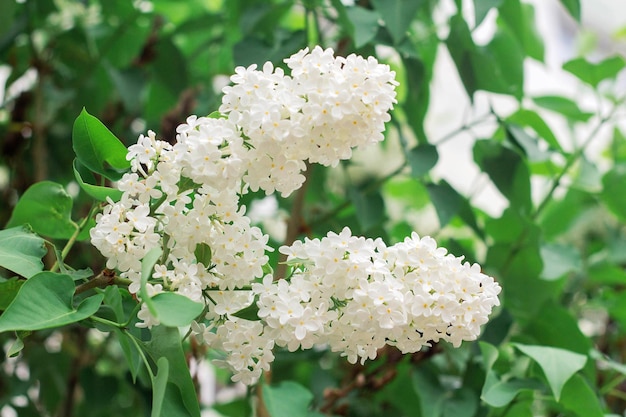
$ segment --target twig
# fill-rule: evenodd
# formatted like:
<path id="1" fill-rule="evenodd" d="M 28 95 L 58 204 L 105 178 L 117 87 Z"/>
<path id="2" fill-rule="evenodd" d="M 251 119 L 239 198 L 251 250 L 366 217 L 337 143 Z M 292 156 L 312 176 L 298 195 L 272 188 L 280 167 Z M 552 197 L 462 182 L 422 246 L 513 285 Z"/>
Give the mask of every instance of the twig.
<path id="1" fill-rule="evenodd" d="M 305 179 L 303 185 L 298 189 L 294 198 L 287 226 L 286 236 L 283 244 L 289 246 L 297 239 L 301 232 L 304 223 L 302 213 L 303 213 L 305 197 L 306 195 L 308 182 L 311 174 L 312 167 L 307 161 L 307 168 L 304 173 Z M 274 274 L 274 279 L 277 280 L 286 276 L 287 265 L 285 263 L 286 259 L 286 255 L 280 254 L 278 264 Z"/>
<path id="2" fill-rule="evenodd" d="M 114 270 L 104 269 L 101 273 L 89 281 L 76 287 L 75 294 L 80 294 L 89 290 L 97 288 L 104 288 L 110 285 L 120 284 L 125 285 L 129 284 L 129 281 L 119 277 L 116 277 Z"/>

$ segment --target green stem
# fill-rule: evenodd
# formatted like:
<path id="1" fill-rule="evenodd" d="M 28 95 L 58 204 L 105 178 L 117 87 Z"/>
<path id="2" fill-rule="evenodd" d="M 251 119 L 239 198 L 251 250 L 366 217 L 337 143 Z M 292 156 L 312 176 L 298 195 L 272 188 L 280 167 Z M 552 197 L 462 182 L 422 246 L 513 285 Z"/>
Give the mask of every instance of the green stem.
<path id="1" fill-rule="evenodd" d="M 616 105 L 607 116 L 601 118 L 597 126 L 592 131 L 582 144 L 567 160 L 565 165 L 554 180 L 547 194 L 538 205 L 536 210 L 530 216 L 531 221 L 535 221 L 551 201 L 554 193 L 559 186 L 563 178 L 583 154 L 586 148 L 596 136 L 605 123 L 613 117 L 618 106 Z M 501 272 L 503 276 L 507 275 L 509 269 L 513 263 L 515 256 L 523 246 L 524 241 L 528 236 L 528 228 L 524 228 L 519 236 L 511 246 L 511 250 L 502 267 Z"/>
<path id="2" fill-rule="evenodd" d="M 87 216 L 82 219 L 79 224 L 73 223 L 75 227 L 75 231 L 74 232 L 65 245 L 61 252 L 60 259 L 57 259 L 49 271 L 54 272 L 60 268 L 60 264 L 63 263 L 69 252 L 75 243 L 78 237 L 88 222 L 93 216 L 98 207 L 97 205 L 93 205 L 90 210 Z"/>
<path id="3" fill-rule="evenodd" d="M 564 176 L 568 173 L 571 168 L 583 155 L 586 148 L 596 136 L 605 123 L 612 118 L 618 106 L 615 106 L 608 115 L 599 120 L 598 124 L 584 141 L 580 147 L 568 158 L 563 168 L 554 180 L 548 192 L 544 197 L 531 217 L 531 220 L 535 220 L 547 206 L 551 200 L 554 193 L 559 186 Z"/>
<path id="4" fill-rule="evenodd" d="M 124 328 L 123 324 L 118 323 L 99 317 L 94 315 L 90 317 L 91 320 L 107 325 L 118 328 Z"/>
<path id="5" fill-rule="evenodd" d="M 434 146 L 439 146 L 458 135 L 459 134 L 464 132 L 481 123 L 485 122 L 489 117 L 493 115 L 493 113 L 489 112 L 480 117 L 479 117 L 468 123 L 465 123 L 461 126 L 445 135 L 441 138 L 433 143 Z"/>
<path id="6" fill-rule="evenodd" d="M 155 376 L 152 370 L 149 362 L 146 357 L 144 352 L 139 343 L 140 341 L 136 339 L 136 337 L 126 330 L 122 329 L 129 337 L 133 342 L 141 357 L 143 362 L 146 367 L 146 369 L 149 374 L 151 381 L 153 381 L 155 377 Z"/>
<path id="7" fill-rule="evenodd" d="M 626 379 L 626 375 L 620 374 L 613 379 L 608 383 L 602 387 L 601 387 L 599 391 L 601 395 L 605 395 L 610 394 L 613 389 L 623 383 Z"/>

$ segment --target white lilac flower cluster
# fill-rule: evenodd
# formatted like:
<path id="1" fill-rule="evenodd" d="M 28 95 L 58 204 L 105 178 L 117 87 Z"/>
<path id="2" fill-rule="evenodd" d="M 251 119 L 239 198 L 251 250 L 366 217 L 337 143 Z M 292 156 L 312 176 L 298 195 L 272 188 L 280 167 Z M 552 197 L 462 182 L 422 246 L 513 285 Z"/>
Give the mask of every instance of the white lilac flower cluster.
<path id="1" fill-rule="evenodd" d="M 303 185 L 305 161 L 332 166 L 351 156 L 352 148 L 379 142 L 395 98 L 395 74 L 387 66 L 358 56 L 334 57 L 331 49 L 302 50 L 285 61 L 291 70 L 290 76 L 267 62 L 259 72 L 256 67 L 238 68 L 225 92 L 218 118 L 190 116 L 177 130 L 177 142 L 173 145 L 157 139 L 152 131 L 127 150 L 132 169 L 117 183 L 122 195 L 118 202 L 109 201 L 91 231 L 91 241 L 107 259 L 107 266 L 130 280 L 129 292 L 139 296 L 142 258 L 154 247 L 163 251 L 146 288 L 149 296 L 166 291 L 174 291 L 207 306 L 205 320 L 191 325 L 196 337 L 224 353 L 224 362 L 234 371 L 234 380 L 251 384 L 271 365 L 275 345 L 296 350 L 324 344 L 346 356 L 350 362 L 376 357 L 376 350 L 386 344 L 394 345 L 404 352 L 414 352 L 430 342 L 445 339 L 457 345 L 463 340 L 475 339 L 493 306 L 498 304 L 499 286 L 476 266 L 465 264 L 436 246 L 432 239 L 415 236 L 389 248 L 381 241 L 351 236 L 350 230 L 280 248 L 292 267 L 291 276 L 277 281 L 263 272 L 268 260 L 268 236 L 251 223 L 239 198 L 249 190 L 279 191 L 284 197 Z M 139 326 L 148 327 L 160 324 L 145 305 L 141 305 Z M 239 317 L 242 309 L 259 308 L 253 321 Z M 198 248 L 208 249 L 210 256 L 199 260 Z"/>
<path id="2" fill-rule="evenodd" d="M 292 351 L 323 345 L 345 357 L 352 363 L 375 358 L 379 349 L 386 345 L 396 346 L 402 353 L 411 353 L 440 340 L 447 340 L 457 348 L 463 340 L 474 340 L 479 334 L 481 325 L 486 323 L 493 307 L 499 305 L 500 286 L 490 277 L 481 272 L 479 265 L 466 263 L 437 246 L 434 239 L 413 234 L 402 242 L 388 248 L 380 238 L 375 240 L 352 236 L 350 229 L 346 228 L 339 234 L 331 233 L 321 239 L 306 239 L 281 248 L 293 270 L 291 277 L 274 282 L 271 276 L 266 276 L 261 283 L 252 284 L 260 321 L 250 321 L 231 316 L 215 331 L 202 325 L 194 325 L 194 331 L 208 344 L 219 347 L 228 354 L 225 360 L 236 373 L 235 379 L 248 383 L 256 380 L 273 360 L 272 348 L 276 345 Z"/>

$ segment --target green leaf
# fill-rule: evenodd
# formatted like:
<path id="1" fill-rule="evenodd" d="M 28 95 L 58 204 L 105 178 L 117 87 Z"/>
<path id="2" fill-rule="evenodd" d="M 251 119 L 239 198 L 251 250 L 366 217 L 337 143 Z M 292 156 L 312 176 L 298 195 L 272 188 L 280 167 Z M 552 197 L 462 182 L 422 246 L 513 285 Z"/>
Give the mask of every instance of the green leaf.
<path id="1" fill-rule="evenodd" d="M 44 266 L 41 258 L 46 254 L 45 241 L 41 238 L 33 233 L 28 227 L 20 226 L 0 231 L 0 266 L 24 277 L 29 278 L 41 271 Z"/>
<path id="2" fill-rule="evenodd" d="M 605 262 L 595 263 L 589 266 L 587 270 L 587 273 L 590 283 L 602 286 L 607 285 L 623 285 L 626 281 L 626 271 L 620 266 L 615 265 L 613 262 Z"/>
<path id="3" fill-rule="evenodd" d="M 502 381 L 495 376 L 495 374 L 489 374 L 486 379 L 485 384 L 480 398 L 492 407 L 503 407 L 511 403 L 520 393 L 536 390 L 541 388 L 541 384 L 537 380 L 525 378 L 526 379 L 517 379 L 506 381 Z"/>
<path id="4" fill-rule="evenodd" d="M 16 357 L 23 350 L 24 346 L 24 344 L 22 338 L 19 333 L 22 333 L 20 332 L 16 332 L 16 338 L 13 343 L 9 346 L 6 352 L 6 357 L 9 358 Z"/>
<path id="5" fill-rule="evenodd" d="M 257 300 L 256 298 L 250 305 L 235 313 L 232 316 L 240 318 L 251 321 L 259 321 L 260 319 L 258 315 L 259 308 L 257 304 Z"/>
<path id="6" fill-rule="evenodd" d="M 83 320 L 94 314 L 99 308 L 103 298 L 103 294 L 97 294 L 82 301 L 77 308 L 73 308 L 73 296 L 75 289 L 74 281 L 67 275 L 44 271 L 35 275 L 24 283 L 13 301 L 0 317 L 0 332 L 12 330 L 38 330 L 59 327 Z"/>
<path id="7" fill-rule="evenodd" d="M 581 22 L 581 9 L 580 0 L 560 0 L 561 3 L 572 17 L 579 23 Z"/>
<path id="8" fill-rule="evenodd" d="M 587 122 L 593 115 L 593 113 L 587 112 L 583 112 L 573 100 L 560 96 L 541 96 L 533 98 L 535 104 L 546 109 L 559 113 L 572 121 Z"/>
<path id="9" fill-rule="evenodd" d="M 537 346 L 514 343 L 513 345 L 523 353 L 533 359 L 541 367 L 556 400 L 559 401 L 563 387 L 565 384 L 574 374 L 582 369 L 587 361 L 587 356 L 583 355 L 567 350 L 545 346 Z"/>
<path id="10" fill-rule="evenodd" d="M 524 74 L 523 64 L 524 62 L 524 53 L 519 43 L 515 38 L 510 29 L 500 24 L 490 43 L 483 47 L 477 49 L 477 53 L 473 58 L 474 71 L 478 80 L 477 89 L 480 89 L 497 93 L 513 95 L 520 101 L 523 94 Z"/>
<path id="11" fill-rule="evenodd" d="M 356 48 L 360 48 L 370 42 L 377 34 L 379 27 L 378 22 L 380 18 L 378 14 L 374 11 L 359 7 L 351 7 L 346 9 L 347 14 L 354 28 L 353 37 Z"/>
<path id="12" fill-rule="evenodd" d="M 582 155 L 578 162 L 578 169 L 574 181 L 575 186 L 581 190 L 588 191 L 592 193 L 596 193 L 602 191 L 602 175 L 597 165 L 589 160 L 588 158 Z"/>
<path id="13" fill-rule="evenodd" d="M 220 403 L 212 405 L 212 409 L 218 412 L 221 416 L 236 417 L 249 417 L 253 414 L 249 399 L 245 398 L 238 398 L 226 403 Z"/>
<path id="14" fill-rule="evenodd" d="M 270 416 L 275 417 L 306 417 L 308 413 L 308 407 L 313 398 L 313 394 L 307 389 L 298 383 L 291 381 L 284 381 L 276 386 L 272 386 L 265 384 L 262 385 L 262 389 L 263 401 Z"/>
<path id="15" fill-rule="evenodd" d="M 137 68 L 130 68 L 121 70 L 109 65 L 104 66 L 112 82 L 115 87 L 126 110 L 130 113 L 138 113 L 141 109 L 144 93 L 146 81 L 146 77 L 144 72 Z"/>
<path id="16" fill-rule="evenodd" d="M 85 179 L 89 179 L 92 182 L 96 182 L 92 174 L 85 166 L 80 163 L 78 159 L 74 159 L 73 168 L 74 175 L 77 182 L 83 191 L 93 198 L 99 201 L 106 201 L 109 197 L 112 201 L 116 202 L 120 200 L 123 192 L 117 189 L 94 185 L 94 184 L 85 182 Z"/>
<path id="17" fill-rule="evenodd" d="M 154 64 L 150 67 L 153 72 L 154 77 L 157 79 L 167 88 L 168 92 L 176 97 L 186 88 L 190 85 L 187 67 L 187 60 L 182 54 L 180 50 L 170 37 L 162 37 L 154 46 L 156 53 Z"/>
<path id="18" fill-rule="evenodd" d="M 580 271 L 582 268 L 581 256 L 579 252 L 575 247 L 557 243 L 548 243 L 541 246 L 541 255 L 543 263 L 543 270 L 541 274 L 541 278 L 548 280 L 555 280 L 570 272 Z"/>
<path id="19" fill-rule="evenodd" d="M 347 191 L 349 199 L 354 205 L 359 223 L 363 231 L 366 231 L 382 223 L 386 219 L 385 204 L 379 189 L 369 192 L 364 191 L 356 187 L 349 187 Z"/>
<path id="20" fill-rule="evenodd" d="M 474 13 L 475 27 L 478 27 L 482 22 L 486 16 L 489 11 L 493 8 L 498 7 L 502 4 L 504 0 L 474 0 Z"/>
<path id="21" fill-rule="evenodd" d="M 17 7 L 17 3 L 12 1 L 2 1 L 0 4 L 0 35 L 4 35 L 6 32 L 11 27 L 14 22 L 14 14 Z"/>
<path id="22" fill-rule="evenodd" d="M 493 367 L 499 356 L 499 350 L 494 346 L 485 342 L 479 342 L 479 346 L 482 354 L 486 375 L 480 398 L 489 405 L 495 407 L 503 407 L 509 404 L 522 392 L 541 388 L 539 382 L 533 379 L 516 379 L 508 381 L 501 381 L 493 369 Z"/>
<path id="23" fill-rule="evenodd" d="M 141 300 L 147 305 L 152 315 L 160 321 L 164 326 L 177 327 L 189 325 L 202 311 L 204 307 L 201 303 L 195 302 L 183 295 L 169 292 L 159 293 L 152 297 L 149 296 L 146 284 L 152 275 L 154 266 L 159 259 L 162 253 L 162 249 L 157 247 L 149 251 L 142 260 L 142 271 L 140 289 Z"/>
<path id="24" fill-rule="evenodd" d="M 4 282 L 0 282 L 0 311 L 5 310 L 8 306 L 13 300 L 17 294 L 19 290 L 25 281 L 14 277 Z"/>
<path id="25" fill-rule="evenodd" d="M 405 177 L 393 177 L 383 185 L 383 190 L 385 197 L 385 199 L 390 198 L 397 200 L 414 209 L 419 209 L 425 207 L 429 202 L 428 194 L 425 186 L 419 181 L 413 178 Z"/>
<path id="26" fill-rule="evenodd" d="M 450 19 L 450 30 L 449 35 L 446 41 L 446 45 L 454 62 L 462 82 L 471 99 L 475 91 L 480 88 L 477 81 L 477 73 L 476 64 L 477 48 L 471 36 L 471 33 L 462 14 L 457 14 Z"/>
<path id="27" fill-rule="evenodd" d="M 598 398 L 593 389 L 585 379 L 580 375 L 575 375 L 564 385 L 562 393 L 560 403 L 567 409 L 573 412 L 580 417 L 602 417 L 607 416 L 604 412 Z"/>
<path id="28" fill-rule="evenodd" d="M 142 300 L 147 306 L 150 312 L 153 316 L 157 316 L 157 311 L 148 293 L 146 284 L 152 276 L 154 267 L 163 252 L 160 246 L 152 249 L 142 258 L 141 263 L 142 267 L 141 272 L 140 291 L 139 292 Z"/>
<path id="29" fill-rule="evenodd" d="M 502 20 L 512 32 L 518 43 L 521 47 L 525 55 L 535 59 L 539 61 L 543 61 L 544 55 L 544 47 L 542 39 L 535 26 L 535 18 L 534 7 L 530 4 L 522 3 L 518 0 L 505 0 L 499 8 L 499 15 Z"/>
<path id="30" fill-rule="evenodd" d="M 196 259 L 198 263 L 202 264 L 206 268 L 211 267 L 212 253 L 211 247 L 205 243 L 200 243 L 195 246 L 194 254 Z"/>
<path id="31" fill-rule="evenodd" d="M 563 69 L 571 73 L 584 82 L 596 88 L 600 82 L 606 79 L 614 79 L 618 74 L 626 66 L 626 62 L 622 56 L 615 56 L 606 59 L 598 63 L 592 63 L 582 58 L 577 58 L 568 62 L 563 65 Z"/>
<path id="32" fill-rule="evenodd" d="M 443 410 L 448 394 L 444 387 L 441 384 L 439 380 L 439 374 L 432 366 L 427 365 L 416 368 L 411 374 L 412 385 L 420 400 L 421 417 L 436 417 L 440 416 Z"/>
<path id="33" fill-rule="evenodd" d="M 431 201 L 435 208 L 441 228 L 448 224 L 453 217 L 458 214 L 462 207 L 463 203 L 463 197 L 443 179 L 439 184 L 428 184 L 426 188 L 430 197 Z"/>
<path id="34" fill-rule="evenodd" d="M 165 412 L 169 409 L 177 410 L 186 409 L 186 415 L 193 417 L 200 417 L 200 410 L 194 384 L 192 380 L 183 349 L 181 337 L 178 329 L 173 327 L 160 326 L 156 326 L 151 329 L 152 338 L 146 345 L 146 350 L 154 361 L 158 362 L 160 358 L 166 358 L 169 364 L 168 385 L 163 406 L 164 414 L 168 416 Z"/>
<path id="35" fill-rule="evenodd" d="M 438 154 L 436 146 L 426 143 L 421 143 L 408 151 L 406 156 L 410 167 L 412 176 L 418 178 L 428 173 L 436 164 L 438 160 Z"/>
<path id="36" fill-rule="evenodd" d="M 127 150 L 125 146 L 96 118 L 83 109 L 74 124 L 72 134 L 73 148 L 78 160 L 87 168 L 112 180 L 119 180 L 124 172 L 130 167 L 130 162 L 126 160 Z"/>
<path id="37" fill-rule="evenodd" d="M 114 327 L 113 329 L 118 339 L 122 351 L 126 360 L 133 382 L 135 382 L 143 363 L 138 350 L 139 349 L 132 339 L 132 337 L 126 331 L 122 331 L 120 328 Z"/>
<path id="38" fill-rule="evenodd" d="M 591 340 L 582 333 L 578 325 L 578 321 L 568 310 L 561 306 L 557 305 L 555 301 L 549 301 L 542 306 L 536 313 L 527 326 L 523 328 L 522 333 L 531 338 L 535 344 L 555 347 L 578 353 L 584 355 L 588 353 L 592 346 Z M 554 331 L 558 328 L 558 332 Z"/>
<path id="39" fill-rule="evenodd" d="M 407 32 L 419 8 L 423 6 L 426 2 L 423 0 L 373 0 L 373 4 L 375 8 L 381 16 L 395 44 L 399 44 L 406 36 Z"/>
<path id="40" fill-rule="evenodd" d="M 608 171 L 602 178 L 603 189 L 600 195 L 602 201 L 611 212 L 622 221 L 626 221 L 626 164 L 621 164 L 614 167 L 614 169 Z"/>
<path id="41" fill-rule="evenodd" d="M 507 124 L 504 126 L 506 131 L 508 140 L 519 148 L 526 156 L 529 161 L 534 162 L 540 162 L 549 159 L 550 155 L 545 151 L 541 150 L 537 139 L 531 136 L 522 128 L 514 124 Z"/>
<path id="42" fill-rule="evenodd" d="M 161 417 L 161 409 L 164 403 L 166 390 L 169 374 L 169 363 L 166 357 L 160 357 L 157 361 L 157 373 L 152 382 L 152 392 L 153 392 L 151 417 Z"/>
<path id="43" fill-rule="evenodd" d="M 525 109 L 520 109 L 507 118 L 507 121 L 511 122 L 524 127 L 529 127 L 534 130 L 537 135 L 547 142 L 547 143 L 551 149 L 563 152 L 563 149 L 551 129 L 543 119 L 534 111 Z"/>
<path id="44" fill-rule="evenodd" d="M 63 239 L 69 239 L 77 230 L 78 226 L 72 221 L 71 216 L 73 200 L 61 185 L 57 183 L 49 181 L 41 181 L 30 186 L 19 199 L 17 204 L 7 225 L 8 228 L 25 224 L 29 224 L 36 233 L 52 238 Z"/>
<path id="45" fill-rule="evenodd" d="M 530 174 L 527 166 L 518 153 L 513 150 L 503 146 L 498 142 L 491 140 L 480 140 L 475 143 L 473 151 L 474 155 L 474 159 L 483 172 L 487 173 L 500 192 L 509 200 L 511 206 L 526 213 L 530 212 L 532 204 L 530 192 Z"/>
<path id="46" fill-rule="evenodd" d="M 478 409 L 479 401 L 475 393 L 470 389 L 466 387 L 461 388 L 453 391 L 452 396 L 446 399 L 443 406 L 443 412 L 442 417 L 473 417 Z"/>
<path id="47" fill-rule="evenodd" d="M 165 292 L 154 295 L 151 299 L 153 307 L 156 313 L 155 316 L 163 325 L 174 327 L 187 326 L 202 313 L 204 307 L 202 303 L 195 302 L 183 295 L 170 292 Z"/>

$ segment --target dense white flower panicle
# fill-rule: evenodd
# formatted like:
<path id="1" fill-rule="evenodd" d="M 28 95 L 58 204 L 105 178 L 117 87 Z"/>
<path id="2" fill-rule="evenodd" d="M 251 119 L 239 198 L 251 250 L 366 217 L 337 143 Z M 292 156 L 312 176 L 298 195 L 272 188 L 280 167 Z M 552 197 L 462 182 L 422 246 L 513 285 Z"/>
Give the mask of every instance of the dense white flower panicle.
<path id="1" fill-rule="evenodd" d="M 324 345 L 346 357 L 352 363 L 375 358 L 380 347 L 394 345 L 403 352 L 414 352 L 435 341 L 446 340 L 457 346 L 464 340 L 475 340 L 499 298 L 500 286 L 481 272 L 479 265 L 469 265 L 438 246 L 432 238 L 414 235 L 388 248 L 382 240 L 353 236 L 349 227 L 320 239 L 305 239 L 280 248 L 291 268 L 290 276 L 275 281 L 264 269 L 268 263 L 269 237 L 252 224 L 239 198 L 249 190 L 288 195 L 303 185 L 306 162 L 333 166 L 351 157 L 353 148 L 379 142 L 395 101 L 395 73 L 371 57 L 367 59 L 354 55 L 336 58 L 332 50 L 319 48 L 305 49 L 285 60 L 291 75 L 267 62 L 260 71 L 256 66 L 236 68 L 231 86 L 225 88 L 219 118 L 191 116 L 177 128 L 176 145 L 159 140 L 152 130 L 127 149 L 131 168 L 116 185 L 123 194 L 117 203 L 109 199 L 90 232 L 93 245 L 107 258 L 107 268 L 113 268 L 130 281 L 129 291 L 140 298 L 142 260 L 154 247 L 163 250 L 145 286 L 149 297 L 170 290 L 205 305 L 205 316 L 191 325 L 193 335 L 223 354 L 222 364 L 234 372 L 233 380 L 249 384 L 256 382 L 274 359 L 272 350 L 276 345 L 292 351 Z M 139 326 L 149 328 L 160 324 L 144 303 L 138 312 Z"/>
<path id="2" fill-rule="evenodd" d="M 471 265 L 437 247 L 435 241 L 429 237 L 421 238 L 415 233 L 403 242 L 387 248 L 382 241 L 351 236 L 350 230 L 346 227 L 339 235 L 332 233 L 322 239 L 305 240 L 280 249 L 295 267 L 290 283 L 282 279 L 273 292 L 265 285 L 252 285 L 258 296 L 259 315 L 271 329 L 281 329 L 275 338 L 277 346 L 306 347 L 311 344 L 328 344 L 332 350 L 340 352 L 351 362 L 375 358 L 377 350 L 386 344 L 395 345 L 404 353 L 415 352 L 431 342 L 446 340 L 457 346 L 464 340 L 474 340 L 479 334 L 481 325 L 485 323 L 493 307 L 499 305 L 500 286 L 491 278 L 482 273 L 478 265 Z"/>
<path id="3" fill-rule="evenodd" d="M 224 95 L 220 112 L 227 115 L 230 121 L 239 126 L 248 143 L 256 150 L 250 160 L 248 179 L 253 190 L 260 188 L 271 194 L 275 189 L 286 196 L 302 184 L 299 174 L 305 169 L 304 161 L 331 166 L 337 165 L 339 161 L 350 158 L 354 147 L 376 143 L 383 139 L 384 123 L 390 119 L 389 113 L 395 102 L 395 73 L 372 57 L 366 60 L 353 54 L 346 58 L 334 56 L 333 50 L 316 47 L 309 53 L 308 48 L 285 60 L 291 71 L 290 76 L 266 62 L 261 72 L 253 65 L 247 68 L 239 67 L 231 78 L 233 85 L 224 88 Z M 296 176 L 297 180 L 284 180 L 283 178 Z"/>

